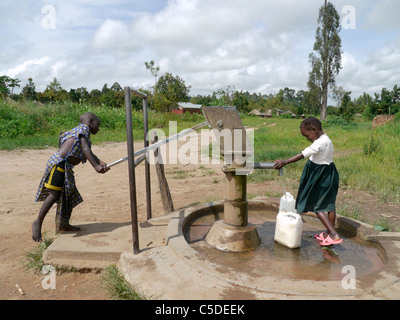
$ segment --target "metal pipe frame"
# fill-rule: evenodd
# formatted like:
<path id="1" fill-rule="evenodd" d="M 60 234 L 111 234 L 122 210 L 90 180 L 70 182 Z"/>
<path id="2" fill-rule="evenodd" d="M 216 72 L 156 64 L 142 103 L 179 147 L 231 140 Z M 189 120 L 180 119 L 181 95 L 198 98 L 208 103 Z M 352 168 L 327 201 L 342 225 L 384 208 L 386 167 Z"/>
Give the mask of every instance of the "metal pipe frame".
<path id="1" fill-rule="evenodd" d="M 146 193 L 146 202 L 147 216 L 147 220 L 150 220 L 152 218 L 151 199 L 151 195 L 150 174 L 150 166 L 148 158 L 148 152 L 146 152 L 146 156 L 147 160 L 145 163 L 145 171 Z M 148 102 L 147 95 L 143 100 L 143 107 L 144 139 L 144 146 L 146 149 L 149 145 L 149 142 L 147 138 L 148 132 Z"/>
<path id="2" fill-rule="evenodd" d="M 137 208 L 136 187 L 134 155 L 134 148 L 132 120 L 131 90 L 130 86 L 124 88 L 125 98 L 126 126 L 127 136 L 128 165 L 129 181 L 130 198 L 131 214 L 132 236 L 133 242 L 133 252 L 135 256 L 140 252 L 138 230 Z"/>
<path id="3" fill-rule="evenodd" d="M 274 167 L 275 163 L 253 163 L 253 168 L 256 169 L 275 169 Z M 283 176 L 283 168 L 279 169 L 279 175 L 282 176 Z"/>

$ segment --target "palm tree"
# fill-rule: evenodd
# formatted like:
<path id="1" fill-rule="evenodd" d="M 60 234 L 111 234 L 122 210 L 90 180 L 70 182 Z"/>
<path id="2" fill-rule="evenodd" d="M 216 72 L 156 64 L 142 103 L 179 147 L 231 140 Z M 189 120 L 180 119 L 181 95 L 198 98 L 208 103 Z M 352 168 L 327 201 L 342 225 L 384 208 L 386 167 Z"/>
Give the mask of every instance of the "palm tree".
<path id="1" fill-rule="evenodd" d="M 22 82 L 18 79 L 15 79 L 9 78 L 9 87 L 13 88 L 11 90 L 11 95 L 13 95 L 13 91 L 15 87 L 20 87 L 20 84 L 18 83 Z"/>

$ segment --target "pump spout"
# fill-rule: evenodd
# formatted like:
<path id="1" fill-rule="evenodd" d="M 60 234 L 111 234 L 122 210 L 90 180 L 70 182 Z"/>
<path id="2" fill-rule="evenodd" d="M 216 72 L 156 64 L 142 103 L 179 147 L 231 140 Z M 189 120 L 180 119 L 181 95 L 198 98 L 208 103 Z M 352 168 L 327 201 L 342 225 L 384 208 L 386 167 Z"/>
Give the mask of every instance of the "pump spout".
<path id="1" fill-rule="evenodd" d="M 274 167 L 275 163 L 254 163 L 253 166 L 254 164 L 254 169 L 275 169 Z M 279 176 L 283 176 L 283 168 L 282 168 L 280 169 L 279 170 Z"/>

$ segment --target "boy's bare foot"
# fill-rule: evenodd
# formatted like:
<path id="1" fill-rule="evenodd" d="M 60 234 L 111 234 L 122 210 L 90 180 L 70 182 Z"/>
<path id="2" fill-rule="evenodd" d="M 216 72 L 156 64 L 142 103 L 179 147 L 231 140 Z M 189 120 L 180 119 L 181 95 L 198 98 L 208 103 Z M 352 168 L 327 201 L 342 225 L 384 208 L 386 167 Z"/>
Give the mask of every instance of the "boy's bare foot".
<path id="1" fill-rule="evenodd" d="M 32 225 L 32 239 L 37 242 L 41 242 L 42 241 L 41 226 L 40 222 L 37 220 L 35 220 Z"/>
<path id="2" fill-rule="evenodd" d="M 80 229 L 80 227 L 73 226 L 68 223 L 61 223 L 56 229 L 56 233 L 64 231 L 79 231 Z"/>

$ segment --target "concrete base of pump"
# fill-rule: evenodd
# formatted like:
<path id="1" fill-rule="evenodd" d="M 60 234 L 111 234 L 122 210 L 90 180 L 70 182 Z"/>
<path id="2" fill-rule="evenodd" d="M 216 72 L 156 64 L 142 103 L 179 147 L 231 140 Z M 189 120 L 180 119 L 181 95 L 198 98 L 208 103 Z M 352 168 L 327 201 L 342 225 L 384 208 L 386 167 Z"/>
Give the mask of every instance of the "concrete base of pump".
<path id="1" fill-rule="evenodd" d="M 244 227 L 232 226 L 227 224 L 222 220 L 218 220 L 213 226 L 208 233 L 205 240 L 211 246 L 217 249 L 222 251 L 235 252 L 243 252 L 253 250 L 257 248 L 260 244 L 260 239 L 257 231 L 256 226 L 250 224 Z"/>

